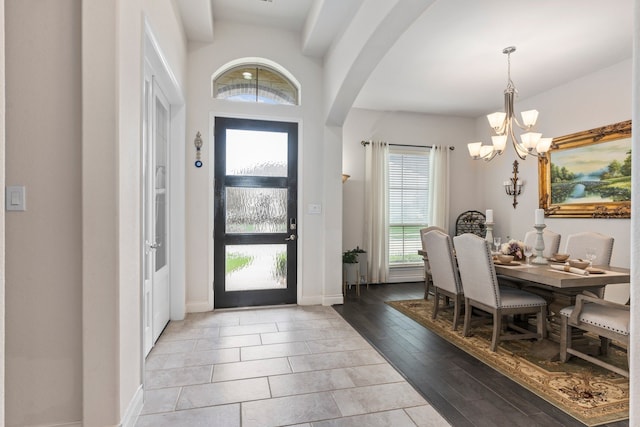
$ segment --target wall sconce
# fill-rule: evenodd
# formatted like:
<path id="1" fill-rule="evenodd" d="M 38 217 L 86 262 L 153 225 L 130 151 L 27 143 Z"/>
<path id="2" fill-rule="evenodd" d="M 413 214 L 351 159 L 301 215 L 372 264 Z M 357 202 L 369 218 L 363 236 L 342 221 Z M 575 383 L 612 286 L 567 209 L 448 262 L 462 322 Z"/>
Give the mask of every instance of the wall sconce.
<path id="1" fill-rule="evenodd" d="M 203 141 L 201 137 L 201 133 L 198 131 L 194 140 L 194 145 L 196 149 L 196 156 L 195 167 L 200 168 L 201 168 L 203 164 L 201 160 L 201 150 L 203 143 Z"/>
<path id="2" fill-rule="evenodd" d="M 518 203 L 516 199 L 521 193 L 523 184 L 521 180 L 518 179 L 518 162 L 516 159 L 513 164 L 513 177 L 503 183 L 505 190 L 506 194 L 513 197 L 513 208 L 515 209 Z"/>

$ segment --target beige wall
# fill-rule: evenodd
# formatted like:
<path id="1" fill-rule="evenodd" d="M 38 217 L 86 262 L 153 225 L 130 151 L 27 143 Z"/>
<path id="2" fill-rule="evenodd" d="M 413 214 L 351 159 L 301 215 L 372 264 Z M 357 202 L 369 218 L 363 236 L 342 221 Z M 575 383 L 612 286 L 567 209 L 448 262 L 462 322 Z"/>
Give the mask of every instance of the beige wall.
<path id="1" fill-rule="evenodd" d="M 141 106 L 144 22 L 146 18 L 154 33 L 179 92 L 184 86 L 186 45 L 181 24 L 171 0 L 123 0 L 105 1 L 83 0 L 83 194 L 83 334 L 85 338 L 83 350 L 83 392 L 84 426 L 101 426 L 130 421 L 141 404 L 142 367 L 141 358 L 141 233 L 141 171 L 140 166 L 141 140 Z"/>
<path id="2" fill-rule="evenodd" d="M 172 1 L 105 1 L 61 0 L 54 2 L 11 0 L 6 3 L 7 59 L 7 184 L 27 186 L 27 212 L 11 212 L 6 218 L 6 310 L 6 426 L 24 426 L 70 424 L 89 426 L 115 425 L 134 416 L 135 404 L 141 404 L 140 261 L 140 132 L 143 22 L 145 15 L 158 40 L 180 91 L 185 74 L 186 42 Z"/>
<path id="3" fill-rule="evenodd" d="M 6 4 L 6 53 L 7 113 L 6 179 L 8 185 L 25 185 L 27 194 L 27 212 L 8 212 L 6 216 L 6 426 L 22 426 L 80 421 L 82 416 L 81 265 L 81 135 L 80 0 L 61 0 L 54 2 L 31 0 L 8 0 Z"/>
<path id="4" fill-rule="evenodd" d="M 0 209 L 0 350 L 0 382 L 0 420 L 4 420 L 5 414 L 5 216 L 4 209 Z M 5 118 L 5 43 L 4 6 L 4 0 L 0 1 L 0 188 L 5 188 L 5 183 Z"/>

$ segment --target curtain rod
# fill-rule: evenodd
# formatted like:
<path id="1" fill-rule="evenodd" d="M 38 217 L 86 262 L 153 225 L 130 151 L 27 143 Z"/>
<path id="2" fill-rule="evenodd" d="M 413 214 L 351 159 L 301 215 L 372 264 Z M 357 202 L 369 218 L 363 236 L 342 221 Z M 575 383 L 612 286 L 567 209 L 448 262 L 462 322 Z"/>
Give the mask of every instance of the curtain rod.
<path id="1" fill-rule="evenodd" d="M 400 144 L 389 143 L 390 146 L 408 147 L 425 148 L 433 148 L 433 146 L 432 145 L 422 146 L 418 145 Z M 364 141 L 364 140 L 360 143 L 364 146 L 370 145 L 370 141 Z M 455 150 L 455 147 L 451 146 L 449 148 L 451 151 Z"/>

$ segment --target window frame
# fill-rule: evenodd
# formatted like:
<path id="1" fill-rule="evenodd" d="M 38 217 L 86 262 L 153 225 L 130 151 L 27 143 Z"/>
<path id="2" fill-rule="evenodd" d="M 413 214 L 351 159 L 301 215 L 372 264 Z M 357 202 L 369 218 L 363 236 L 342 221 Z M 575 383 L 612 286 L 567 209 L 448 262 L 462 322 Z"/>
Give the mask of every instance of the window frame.
<path id="1" fill-rule="evenodd" d="M 389 148 L 389 159 L 388 163 L 389 177 L 387 189 L 389 218 L 388 225 L 388 245 L 387 245 L 389 268 L 392 269 L 421 266 L 423 262 L 422 257 L 416 252 L 421 248 L 420 229 L 428 226 L 429 210 L 429 196 L 430 184 L 429 179 L 430 157 L 430 148 L 425 146 L 391 146 Z M 393 185 L 392 156 L 402 156 L 404 163 L 404 156 L 419 157 L 424 165 L 424 169 L 419 179 L 414 181 L 413 185 L 405 185 L 406 165 L 402 165 L 402 183 L 400 187 Z M 393 222 L 392 204 L 399 196 L 393 195 L 394 189 L 402 192 L 399 202 L 402 208 L 407 204 L 407 200 L 417 196 L 407 196 L 407 193 L 418 191 L 425 191 L 420 197 L 424 199 L 424 205 L 418 208 L 424 221 L 407 221 L 404 212 L 399 215 L 403 217 L 400 222 Z M 393 242 L 398 240 L 397 236 L 393 231 L 394 227 L 402 227 L 401 247 L 402 261 L 392 262 L 395 247 Z M 420 180 L 424 180 L 424 187 L 416 186 Z M 415 235 L 413 239 L 407 239 L 408 234 Z M 406 233 L 411 228 L 415 229 Z"/>
<path id="2" fill-rule="evenodd" d="M 298 84 L 279 70 L 264 64 L 256 63 L 243 63 L 230 67 L 212 78 L 212 98 L 237 102 L 252 102 L 279 105 L 289 105 L 296 106 L 300 105 L 300 88 Z M 239 72 L 243 75 L 246 73 L 251 77 L 247 78 L 232 77 Z M 263 72 L 267 75 L 266 81 L 270 81 L 274 84 L 264 84 L 265 79 L 259 78 Z M 231 78 L 230 82 L 220 82 Z"/>

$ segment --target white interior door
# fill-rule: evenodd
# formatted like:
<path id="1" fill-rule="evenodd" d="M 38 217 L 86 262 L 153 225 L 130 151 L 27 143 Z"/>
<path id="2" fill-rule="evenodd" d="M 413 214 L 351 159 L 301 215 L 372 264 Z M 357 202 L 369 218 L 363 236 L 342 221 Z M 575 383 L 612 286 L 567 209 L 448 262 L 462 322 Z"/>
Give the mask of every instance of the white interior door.
<path id="1" fill-rule="evenodd" d="M 170 122 L 169 105 L 162 92 L 151 76 L 145 76 L 144 149 L 143 154 L 144 188 L 143 192 L 144 208 L 144 222 L 143 226 L 144 240 L 144 277 L 143 292 L 144 328 L 144 343 L 145 355 L 149 352 L 170 319 L 169 243 L 169 205 L 168 180 L 169 166 L 168 157 Z"/>

